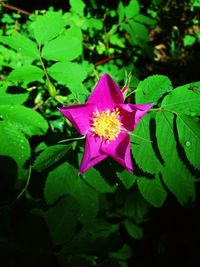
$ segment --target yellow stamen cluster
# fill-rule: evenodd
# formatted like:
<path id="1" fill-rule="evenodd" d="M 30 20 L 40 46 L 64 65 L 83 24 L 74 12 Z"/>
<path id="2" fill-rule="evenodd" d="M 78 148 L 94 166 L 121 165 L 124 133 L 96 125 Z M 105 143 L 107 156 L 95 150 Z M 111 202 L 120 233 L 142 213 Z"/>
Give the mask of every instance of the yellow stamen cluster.
<path id="1" fill-rule="evenodd" d="M 92 120 L 92 126 L 93 126 L 91 130 L 95 136 L 96 135 L 100 137 L 101 141 L 104 137 L 106 139 L 108 143 L 111 141 L 116 139 L 120 132 L 120 128 L 122 124 L 119 119 L 120 115 L 118 108 L 117 108 L 113 111 L 112 111 L 109 109 L 106 110 L 100 113 L 99 112 L 97 109 L 93 114 L 94 116 Z"/>

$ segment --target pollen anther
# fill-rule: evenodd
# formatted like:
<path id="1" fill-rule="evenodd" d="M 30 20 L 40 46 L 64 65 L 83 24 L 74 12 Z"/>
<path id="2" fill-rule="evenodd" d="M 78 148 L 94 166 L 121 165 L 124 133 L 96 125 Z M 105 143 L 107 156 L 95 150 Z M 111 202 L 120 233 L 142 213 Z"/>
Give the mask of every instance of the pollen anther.
<path id="1" fill-rule="evenodd" d="M 121 130 L 120 129 L 122 125 L 122 124 L 119 119 L 120 117 L 120 113 L 118 108 L 117 108 L 112 111 L 110 109 L 106 109 L 106 110 L 101 112 L 101 114 L 97 109 L 94 113 L 93 111 L 92 126 L 91 130 L 94 135 L 98 136 L 101 140 L 105 139 L 107 142 L 108 143 L 111 141 L 115 140 L 118 136 Z"/>

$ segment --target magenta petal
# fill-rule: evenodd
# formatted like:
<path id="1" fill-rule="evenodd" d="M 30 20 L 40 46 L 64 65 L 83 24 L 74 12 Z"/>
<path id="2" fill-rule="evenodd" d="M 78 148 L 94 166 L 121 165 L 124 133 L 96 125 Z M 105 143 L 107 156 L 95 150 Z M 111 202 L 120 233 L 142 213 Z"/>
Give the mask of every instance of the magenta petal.
<path id="1" fill-rule="evenodd" d="M 102 141 L 97 137 L 95 137 L 90 134 L 87 135 L 87 136 L 84 153 L 83 156 L 80 166 L 79 171 L 79 175 L 81 174 L 98 163 L 103 160 L 108 156 L 106 155 L 101 153 L 100 150 L 101 145 Z"/>
<path id="2" fill-rule="evenodd" d="M 89 100 L 85 103 L 94 103 L 95 105 L 99 110 L 99 111 L 104 110 L 108 108 L 112 108 L 116 105 L 114 104 L 120 104 L 124 103 L 124 100 L 123 95 L 119 87 L 118 86 L 111 77 L 107 74 L 103 74 L 97 84 L 95 88 L 88 99 Z"/>
<path id="3" fill-rule="evenodd" d="M 61 113 L 71 122 L 80 134 L 85 135 L 88 131 L 90 127 L 90 121 L 92 117 L 92 113 L 93 113 L 95 109 L 94 105 L 90 104 L 78 104 L 76 105 L 72 105 L 60 108 L 58 108 Z"/>
<path id="4" fill-rule="evenodd" d="M 116 106 L 119 108 L 121 117 L 121 122 L 123 123 L 123 127 L 127 130 L 129 131 L 133 131 L 139 122 L 141 118 L 145 115 L 152 106 L 154 104 L 121 104 Z"/>
<path id="5" fill-rule="evenodd" d="M 130 136 L 126 133 L 120 133 L 116 140 L 112 141 L 109 143 L 103 142 L 102 144 L 101 151 L 111 157 L 124 167 L 130 172 L 133 172 L 133 168 L 132 164 L 130 148 Z"/>

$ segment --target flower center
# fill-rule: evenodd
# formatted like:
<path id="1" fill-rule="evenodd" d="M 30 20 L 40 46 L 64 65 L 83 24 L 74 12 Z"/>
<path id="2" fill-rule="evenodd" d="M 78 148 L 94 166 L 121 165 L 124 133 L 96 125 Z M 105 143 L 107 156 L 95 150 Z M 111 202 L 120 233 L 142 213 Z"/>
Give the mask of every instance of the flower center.
<path id="1" fill-rule="evenodd" d="M 92 126 L 91 130 L 93 133 L 94 134 L 99 136 L 101 140 L 104 138 L 106 139 L 108 143 L 113 140 L 115 140 L 118 136 L 120 132 L 120 128 L 122 124 L 119 120 L 120 113 L 118 109 L 117 107 L 114 111 L 112 111 L 109 109 L 106 110 L 100 113 L 99 112 L 97 109 L 93 114 L 94 116 L 92 120 Z"/>

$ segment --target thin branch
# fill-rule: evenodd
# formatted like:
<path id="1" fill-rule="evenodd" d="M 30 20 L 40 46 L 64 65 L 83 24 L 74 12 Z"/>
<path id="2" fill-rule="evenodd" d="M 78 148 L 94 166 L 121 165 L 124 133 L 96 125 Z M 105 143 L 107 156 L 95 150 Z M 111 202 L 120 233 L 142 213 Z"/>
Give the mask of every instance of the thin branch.
<path id="1" fill-rule="evenodd" d="M 7 4 L 2 1 L 0 1 L 0 5 L 6 8 L 16 11 L 17 13 L 21 13 L 29 16 L 32 14 L 30 13 L 29 12 L 19 8 L 11 5 L 9 4 Z"/>
<path id="2" fill-rule="evenodd" d="M 118 56 L 112 56 L 108 57 L 102 60 L 95 63 L 94 65 L 95 69 L 97 66 L 106 64 L 108 62 L 113 59 L 118 58 Z"/>
<path id="3" fill-rule="evenodd" d="M 44 104 L 44 101 L 42 99 L 40 102 L 35 105 L 32 109 L 35 110 L 37 110 L 40 106 Z"/>

